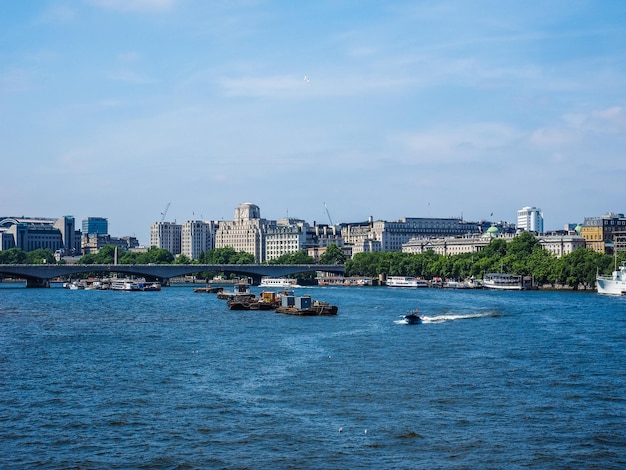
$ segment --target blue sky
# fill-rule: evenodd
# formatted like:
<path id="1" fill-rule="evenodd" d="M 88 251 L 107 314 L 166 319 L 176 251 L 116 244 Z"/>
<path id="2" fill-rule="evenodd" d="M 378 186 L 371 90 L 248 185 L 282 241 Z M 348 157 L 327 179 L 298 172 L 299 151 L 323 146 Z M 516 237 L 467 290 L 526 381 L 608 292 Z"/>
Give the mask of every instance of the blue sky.
<path id="1" fill-rule="evenodd" d="M 326 204 L 334 222 L 411 217 L 458 217 L 516 222 L 516 210 L 529 205 L 543 209 L 546 229 L 555 229 L 612 211 L 626 213 L 626 1 L 567 0 L 537 1 L 464 0 L 419 1 L 319 0 L 313 2 L 246 0 L 34 0 L 0 2 L 0 215 L 108 217 L 111 235 L 134 235 L 147 245 L 150 224 L 161 219 L 161 213 L 170 202 L 166 220 L 229 220 L 240 202 L 256 203 L 264 218 L 296 217 L 327 224 Z"/>

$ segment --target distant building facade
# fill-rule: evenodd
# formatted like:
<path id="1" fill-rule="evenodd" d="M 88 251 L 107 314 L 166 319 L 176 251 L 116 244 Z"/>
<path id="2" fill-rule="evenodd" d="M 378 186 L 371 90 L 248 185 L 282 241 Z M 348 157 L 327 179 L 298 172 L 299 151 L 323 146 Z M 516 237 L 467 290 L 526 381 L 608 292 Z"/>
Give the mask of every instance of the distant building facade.
<path id="1" fill-rule="evenodd" d="M 294 253 L 314 246 L 313 232 L 309 231 L 309 226 L 305 221 L 297 219 L 284 219 L 273 222 L 268 221 L 264 230 L 265 246 L 265 261 L 276 259 L 286 254 Z"/>
<path id="2" fill-rule="evenodd" d="M 182 224 L 181 231 L 181 253 L 193 260 L 198 260 L 201 255 L 215 248 L 215 241 L 216 223 L 211 221 L 190 220 Z"/>
<path id="3" fill-rule="evenodd" d="M 182 246 L 182 225 L 171 222 L 156 222 L 151 225 L 150 238 L 150 246 L 154 246 L 168 251 L 175 256 L 181 254 Z"/>
<path id="4" fill-rule="evenodd" d="M 215 249 L 219 248 L 232 247 L 235 251 L 249 253 L 254 256 L 255 262 L 259 263 L 266 260 L 265 241 L 265 233 L 268 222 L 260 217 L 260 209 L 257 205 L 250 203 L 242 203 L 235 210 L 233 221 L 220 221 L 215 236 Z"/>
<path id="5" fill-rule="evenodd" d="M 543 215 L 540 208 L 527 206 L 517 211 L 517 229 L 540 234 L 544 232 L 543 221 Z"/>
<path id="6" fill-rule="evenodd" d="M 459 218 L 403 218 L 395 221 L 371 220 L 366 223 L 352 224 L 347 224 L 341 231 L 345 243 L 353 245 L 353 256 L 358 253 L 372 251 L 403 251 L 403 245 L 413 239 L 426 239 L 442 237 L 464 236 L 481 233 L 481 227 L 479 223 L 463 221 Z"/>
<path id="7" fill-rule="evenodd" d="M 57 219 L 51 218 L 21 218 L 7 217 L 0 220 L 0 233 L 1 243 L 0 248 L 4 250 L 14 248 L 18 248 L 24 251 L 33 251 L 39 249 L 48 249 L 54 252 L 60 252 L 69 253 L 73 251 L 80 252 L 80 232 L 76 232 L 74 225 L 74 216 L 65 216 Z"/>
<path id="8" fill-rule="evenodd" d="M 96 235 L 94 234 L 104 235 L 108 234 L 108 219 L 101 217 L 87 217 L 82 220 L 82 234 L 85 235 Z"/>
<path id="9" fill-rule="evenodd" d="M 617 252 L 626 250 L 626 219 L 624 214 L 611 212 L 599 217 L 586 217 L 581 228 L 581 235 L 586 241 L 588 247 L 599 253 L 612 254 Z"/>

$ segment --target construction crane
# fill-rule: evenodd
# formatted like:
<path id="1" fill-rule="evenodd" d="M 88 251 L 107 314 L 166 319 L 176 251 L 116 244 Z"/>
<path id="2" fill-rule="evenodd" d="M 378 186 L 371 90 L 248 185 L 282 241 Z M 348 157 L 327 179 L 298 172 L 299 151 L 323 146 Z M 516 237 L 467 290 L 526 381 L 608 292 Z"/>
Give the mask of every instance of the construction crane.
<path id="1" fill-rule="evenodd" d="M 324 203 L 325 210 L 329 220 L 331 226 L 334 225 L 334 224 L 331 217 L 328 209 L 326 203 Z"/>
<path id="2" fill-rule="evenodd" d="M 161 214 L 161 223 L 164 222 L 166 215 L 171 203 L 169 202 L 168 202 L 164 210 Z"/>

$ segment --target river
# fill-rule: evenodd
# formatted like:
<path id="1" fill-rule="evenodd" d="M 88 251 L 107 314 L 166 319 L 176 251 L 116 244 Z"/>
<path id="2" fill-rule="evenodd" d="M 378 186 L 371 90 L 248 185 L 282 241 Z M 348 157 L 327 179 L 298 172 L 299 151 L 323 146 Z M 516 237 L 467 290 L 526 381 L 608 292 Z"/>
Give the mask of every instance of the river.
<path id="1" fill-rule="evenodd" d="M 269 312 L 230 311 L 214 294 L 198 294 L 188 285 L 168 287 L 159 292 L 69 291 L 56 285 L 49 289 L 26 289 L 20 285 L 0 284 L 0 460 L 4 468 L 157 469 L 212 468 L 336 469 L 341 468 L 626 468 L 626 297 L 606 297 L 591 293 L 541 291 L 499 292 L 483 290 L 397 289 L 382 287 L 317 287 L 296 289 L 340 307 L 336 317 L 297 317 Z M 422 325 L 398 324 L 400 317 L 417 306 L 426 319 Z"/>

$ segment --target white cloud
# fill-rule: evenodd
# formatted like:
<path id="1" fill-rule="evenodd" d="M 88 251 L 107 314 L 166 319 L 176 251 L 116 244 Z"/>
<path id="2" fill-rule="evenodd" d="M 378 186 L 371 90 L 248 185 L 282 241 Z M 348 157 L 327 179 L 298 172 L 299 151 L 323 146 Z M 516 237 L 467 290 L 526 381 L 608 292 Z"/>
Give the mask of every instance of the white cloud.
<path id="1" fill-rule="evenodd" d="M 473 159 L 487 151 L 510 146 L 519 141 L 524 134 L 520 131 L 506 124 L 485 122 L 452 127 L 450 126 L 397 135 L 392 138 L 411 153 L 406 158 L 412 162 L 432 162 L 433 159 L 451 161 Z"/>

